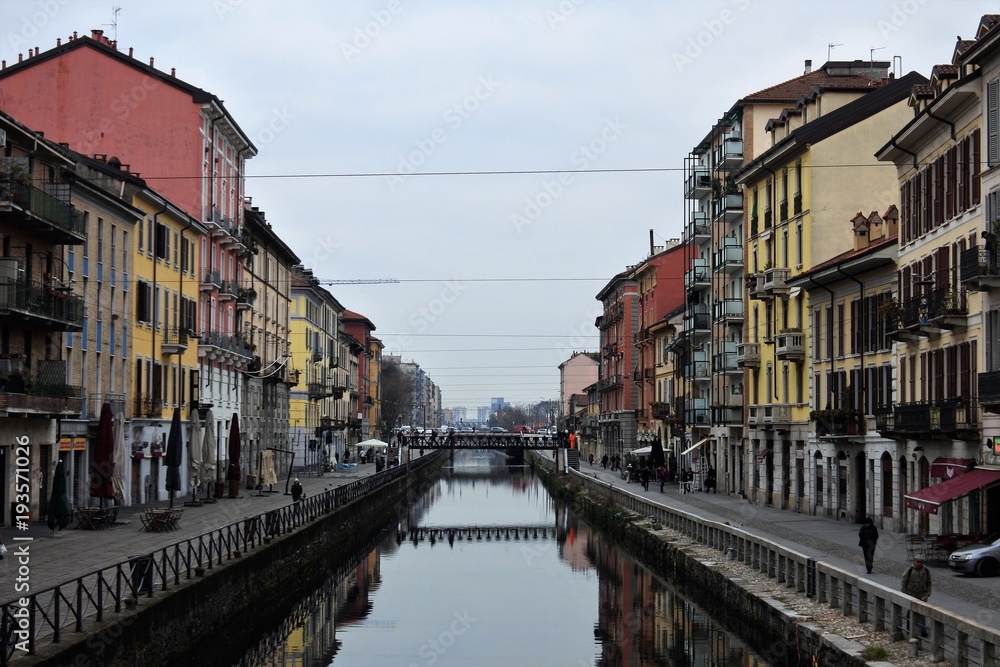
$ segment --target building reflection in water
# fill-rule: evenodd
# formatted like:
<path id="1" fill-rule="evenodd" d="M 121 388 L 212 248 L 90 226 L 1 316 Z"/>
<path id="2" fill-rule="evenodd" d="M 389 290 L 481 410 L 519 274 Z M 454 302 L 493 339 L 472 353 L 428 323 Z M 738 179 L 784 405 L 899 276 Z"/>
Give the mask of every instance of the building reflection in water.
<path id="1" fill-rule="evenodd" d="M 559 558 L 579 575 L 597 577 L 597 621 L 594 626 L 594 664 L 609 667 L 628 666 L 679 665 L 695 667 L 771 667 L 738 638 L 722 629 L 720 625 L 666 582 L 654 576 L 599 532 L 594 531 L 562 506 L 553 505 Z M 239 667 L 317 667 L 333 664 L 341 645 L 336 633 L 350 626 L 390 622 L 369 619 L 375 594 L 381 582 L 380 559 L 401 549 L 396 534 L 390 529 L 378 543 L 360 553 L 353 562 L 338 568 L 319 589 L 308 595 L 282 623 L 272 631 L 238 663 Z M 407 530 L 406 524 L 416 527 L 427 509 L 442 492 L 451 494 L 453 481 L 430 488 L 423 498 L 411 507 L 407 517 L 397 529 Z M 528 485 L 516 477 L 509 480 L 515 493 L 531 492 Z M 449 548 L 446 541 L 421 540 L 420 548 Z M 391 634 L 395 628 L 374 628 Z"/>

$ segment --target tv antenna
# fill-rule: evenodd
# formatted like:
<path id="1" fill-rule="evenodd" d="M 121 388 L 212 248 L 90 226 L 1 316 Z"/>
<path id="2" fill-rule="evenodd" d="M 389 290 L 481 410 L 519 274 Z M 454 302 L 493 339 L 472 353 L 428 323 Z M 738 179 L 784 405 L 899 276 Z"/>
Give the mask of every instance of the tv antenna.
<path id="1" fill-rule="evenodd" d="M 106 24 L 102 24 L 106 26 L 111 26 L 113 29 L 114 40 L 117 45 L 117 34 L 118 16 L 122 8 L 118 6 L 113 6 L 113 19 L 112 23 Z"/>
<path id="2" fill-rule="evenodd" d="M 831 60 L 832 54 L 832 49 L 836 47 L 844 45 L 845 44 L 840 44 L 828 43 L 828 56 L 827 61 L 829 62 Z"/>

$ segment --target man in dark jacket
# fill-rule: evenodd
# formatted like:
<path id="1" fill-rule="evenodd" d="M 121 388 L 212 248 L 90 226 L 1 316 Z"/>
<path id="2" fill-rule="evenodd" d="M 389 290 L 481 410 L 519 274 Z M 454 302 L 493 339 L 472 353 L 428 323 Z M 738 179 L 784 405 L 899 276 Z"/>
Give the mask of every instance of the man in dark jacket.
<path id="1" fill-rule="evenodd" d="M 866 517 L 865 521 L 862 525 L 859 531 L 859 545 L 863 551 L 866 568 L 868 573 L 872 573 L 873 569 L 873 560 L 879 535 L 878 531 L 871 517 Z"/>

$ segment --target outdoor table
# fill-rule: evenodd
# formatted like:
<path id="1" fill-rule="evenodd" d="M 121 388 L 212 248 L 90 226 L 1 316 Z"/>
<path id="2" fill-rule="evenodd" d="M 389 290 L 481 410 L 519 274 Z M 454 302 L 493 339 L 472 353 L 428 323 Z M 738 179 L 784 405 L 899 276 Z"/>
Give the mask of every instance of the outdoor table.
<path id="1" fill-rule="evenodd" d="M 77 518 L 78 522 L 76 528 L 88 530 L 97 530 L 105 528 L 109 525 L 107 521 L 107 514 L 105 509 L 98 507 L 89 506 L 77 509 Z"/>
<path id="2" fill-rule="evenodd" d="M 183 509 L 149 509 L 139 515 L 143 525 L 142 530 L 149 532 L 163 532 L 175 529 L 179 521 Z"/>

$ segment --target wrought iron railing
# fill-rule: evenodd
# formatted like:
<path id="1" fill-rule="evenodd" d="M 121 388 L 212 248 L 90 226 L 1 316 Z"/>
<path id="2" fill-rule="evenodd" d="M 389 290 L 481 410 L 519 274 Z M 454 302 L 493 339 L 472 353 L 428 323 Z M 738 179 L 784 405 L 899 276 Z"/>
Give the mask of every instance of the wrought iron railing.
<path id="1" fill-rule="evenodd" d="M 396 466 L 349 484 L 309 496 L 298 502 L 242 519 L 198 536 L 163 547 L 150 554 L 121 561 L 66 582 L 4 604 L 0 612 L 0 667 L 19 662 L 14 656 L 35 655 L 42 644 L 62 642 L 64 633 L 87 631 L 88 626 L 105 621 L 105 615 L 138 605 L 140 598 L 152 598 L 155 590 L 166 592 L 224 563 L 340 508 L 405 475 L 406 466 Z M 431 463 L 437 457 L 428 454 L 411 465 L 411 470 L 417 470 Z"/>

